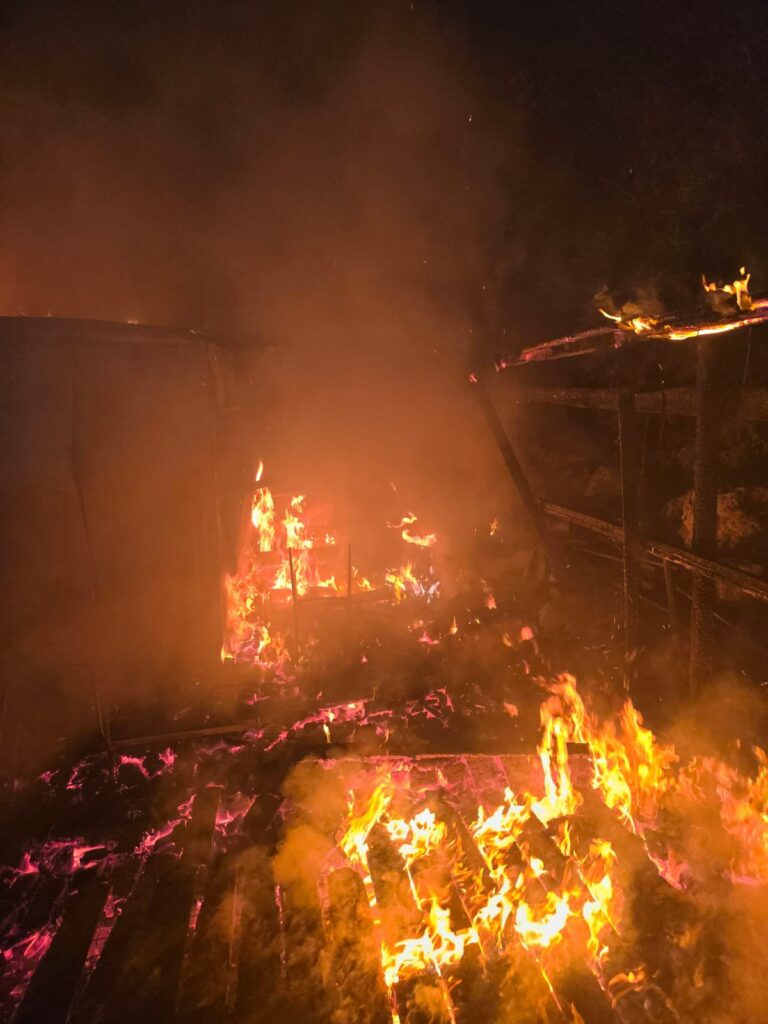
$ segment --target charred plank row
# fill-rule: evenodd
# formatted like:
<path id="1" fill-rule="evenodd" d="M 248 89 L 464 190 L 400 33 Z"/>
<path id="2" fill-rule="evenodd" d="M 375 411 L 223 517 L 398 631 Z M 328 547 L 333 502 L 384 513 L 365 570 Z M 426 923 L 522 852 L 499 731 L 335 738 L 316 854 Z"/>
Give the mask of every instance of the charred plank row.
<path id="1" fill-rule="evenodd" d="M 35 973 L 14 1019 L 14 1024 L 39 1024 L 42 1020 L 49 1024 L 63 1024 L 67 1020 L 96 924 L 109 888 L 108 884 L 89 875 L 80 881 L 77 891 L 71 895 L 65 906 L 62 923 L 51 945 Z"/>
<path id="2" fill-rule="evenodd" d="M 241 854 L 237 867 L 238 875 L 236 896 L 241 900 L 239 934 L 228 951 L 231 974 L 229 1001 L 234 1005 L 237 1017 L 257 1022 L 277 1019 L 286 1007 L 285 990 L 288 966 L 288 938 L 285 927 L 285 908 L 282 888 L 276 883 L 270 857 L 264 847 L 252 847 Z M 231 917 L 235 920 L 237 907 L 233 905 Z"/>
<path id="3" fill-rule="evenodd" d="M 328 930 L 329 984 L 334 1016 L 341 1020 L 354 1020 L 360 1024 L 385 1024 L 390 1019 L 368 905 L 362 880 L 352 869 L 341 869 L 332 873 L 329 878 L 330 926 Z"/>
<path id="4" fill-rule="evenodd" d="M 191 873 L 174 860 L 169 860 L 154 889 L 145 920 L 141 922 L 129 954 L 118 967 L 106 1005 L 97 1019 L 112 1024 L 125 1024 L 157 1015 L 157 1019 L 169 1020 L 173 1009 L 178 973 L 186 930 L 192 883 Z"/>
<path id="5" fill-rule="evenodd" d="M 585 856 L 594 837 L 599 836 L 610 843 L 617 855 L 615 874 L 621 890 L 626 896 L 625 914 L 631 925 L 626 936 L 618 933 L 608 942 L 609 952 L 603 970 L 618 1018 L 626 1024 L 645 1024 L 658 1021 L 665 1024 L 677 1019 L 669 999 L 677 973 L 691 976 L 691 964 L 683 951 L 677 948 L 672 938 L 689 915 L 690 908 L 684 895 L 664 881 L 651 861 L 643 841 L 624 826 L 616 814 L 608 809 L 593 793 L 585 792 L 583 805 L 578 815 L 571 820 L 571 834 L 574 850 L 578 856 Z"/>
<path id="6" fill-rule="evenodd" d="M 236 856 L 224 856 L 208 877 L 198 918 L 185 965 L 178 998 L 177 1017 L 186 1024 L 203 1024 L 220 1020 L 227 1013 L 227 996 L 230 977 L 231 950 L 234 942 L 234 906 L 237 863 Z"/>
<path id="7" fill-rule="evenodd" d="M 101 956 L 89 979 L 82 998 L 71 1017 L 71 1024 L 97 1024 L 101 1021 L 110 1019 L 106 1014 L 107 1006 L 124 966 L 139 955 L 144 934 L 146 917 L 149 911 L 161 872 L 167 867 L 168 857 L 157 855 L 148 861 L 129 894 L 123 910 L 112 929 Z"/>
<path id="8" fill-rule="evenodd" d="M 214 786 L 210 786 L 196 794 L 193 811 L 184 836 L 181 860 L 182 865 L 187 868 L 208 862 L 211 852 L 211 842 L 221 795 L 221 788 Z"/>
<path id="9" fill-rule="evenodd" d="M 539 970 L 548 977 L 556 1015 L 572 1006 L 586 1019 L 597 1024 L 608 1024 L 616 1019 L 610 1003 L 595 977 L 582 961 L 556 950 L 554 960 L 549 950 L 532 951 L 531 955 L 538 963 Z M 522 827 L 517 840 L 505 851 L 506 872 L 513 877 L 531 867 L 532 858 L 537 858 L 545 868 L 542 873 L 530 872 L 528 899 L 534 905 L 545 898 L 550 889 L 557 891 L 566 886 L 569 863 L 555 843 L 549 829 L 532 816 Z M 487 759 L 483 782 L 482 797 L 492 805 L 502 802 L 504 789 L 511 783 L 510 772 L 518 783 L 523 780 L 530 786 L 535 762 L 533 758 L 512 756 L 505 758 Z M 450 796 L 443 795 L 442 818 L 450 823 L 461 865 L 476 873 L 478 864 L 483 859 L 458 808 L 452 810 Z M 513 954 L 504 949 L 505 959 Z"/>
<path id="10" fill-rule="evenodd" d="M 274 900 L 274 881 L 269 857 L 264 849 L 255 846 L 227 853 L 210 873 L 180 992 L 177 1019 L 184 1024 L 213 1024 L 233 1012 L 237 1018 L 252 1021 L 270 1018 L 268 1008 L 277 1005 L 276 995 L 280 982 L 280 928 Z"/>
<path id="11" fill-rule="evenodd" d="M 0 975 L 0 1021 L 6 1022 L 13 1015 L 20 995 L 30 981 L 37 960 L 57 930 L 61 905 L 68 889 L 68 881 L 45 875 L 27 892 L 28 897 L 4 923 L 3 946 L 3 971 Z"/>
<path id="12" fill-rule="evenodd" d="M 127 1002 L 132 1004 L 132 1015 L 125 1016 L 125 1005 L 118 1012 L 117 1020 L 135 1020 L 154 1014 L 160 1019 L 171 1019 L 177 999 L 179 982 L 196 884 L 198 867 L 205 864 L 210 856 L 212 835 L 221 793 L 219 787 L 208 787 L 197 794 L 184 838 L 180 860 L 172 863 L 158 883 L 148 917 L 149 927 L 139 960 L 144 962 L 140 991 L 131 992 Z M 134 973 L 129 969 L 127 977 Z"/>
<path id="13" fill-rule="evenodd" d="M 217 788 L 208 788 L 197 795 L 182 847 L 181 858 L 170 852 L 157 854 L 150 858 L 143 876 L 110 937 L 75 1017 L 75 1022 L 90 1023 L 128 1024 L 143 1019 L 170 1019 L 174 1009 L 194 890 L 197 864 L 207 856 L 220 793 Z"/>
<path id="14" fill-rule="evenodd" d="M 319 904 L 313 887 L 293 880 L 289 884 L 276 886 L 275 893 L 280 901 L 277 916 L 281 923 L 277 933 L 280 946 L 280 979 L 275 996 L 275 1003 L 254 1015 L 255 1022 L 279 1020 L 300 1020 L 309 1024 L 327 1024 L 331 1021 L 332 1005 L 326 989 L 327 978 L 324 969 L 325 936 Z M 241 962 L 241 974 L 245 968 L 245 961 Z"/>

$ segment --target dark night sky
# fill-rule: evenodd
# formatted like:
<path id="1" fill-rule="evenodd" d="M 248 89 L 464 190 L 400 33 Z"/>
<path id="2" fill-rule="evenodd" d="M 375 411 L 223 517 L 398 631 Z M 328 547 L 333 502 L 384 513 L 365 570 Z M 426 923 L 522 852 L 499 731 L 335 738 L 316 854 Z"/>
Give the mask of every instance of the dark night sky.
<path id="1" fill-rule="evenodd" d="M 274 175 L 255 158 L 298 112 L 322 109 L 360 53 L 384 36 L 393 83 L 389 111 L 384 73 L 375 98 L 384 120 L 410 116 L 410 99 L 423 116 L 417 131 L 430 138 L 433 96 L 445 95 L 462 126 L 453 137 L 434 135 L 444 166 L 482 164 L 503 200 L 479 216 L 474 237 L 483 238 L 484 254 L 461 269 L 465 319 L 496 348 L 505 329 L 523 344 L 595 323 L 593 294 L 604 285 L 622 295 L 636 288 L 650 290 L 673 306 L 695 294 L 701 272 L 728 277 L 745 261 L 758 288 L 768 285 L 766 170 L 768 166 L 768 5 L 758 0 L 733 5 L 695 2 L 575 2 L 489 0 L 394 3 L 381 5 L 355 3 L 184 3 L 19 1 L 3 4 L 0 74 L 2 84 L 0 266 L 6 284 L 0 294 L 6 312 L 46 312 L 121 317 L 131 315 L 131 296 L 159 279 L 173 296 L 138 310 L 141 318 L 217 323 L 242 284 L 233 282 L 220 253 L 228 248 L 216 235 L 225 199 L 241 186 L 243 168 L 253 163 L 251 179 L 275 189 Z M 387 183 L 397 195 L 424 176 L 415 206 L 437 222 L 452 217 L 460 185 L 441 181 L 429 155 L 409 151 L 398 167 L 398 152 L 379 140 L 366 158 L 388 162 Z M 341 135 L 327 142 L 356 162 L 357 123 L 351 114 Z M 436 69 L 431 82 L 416 85 L 399 71 L 403 62 L 420 65 Z M 467 244 L 464 232 L 434 241 L 431 222 L 424 232 L 434 251 Z M 66 277 L 81 264 L 91 292 Z M 326 159 L 315 144 L 305 173 Z M 437 284 L 454 293 L 458 271 Z M 366 191 L 364 176 L 348 188 Z M 265 233 L 257 217 L 253 234 Z"/>
<path id="2" fill-rule="evenodd" d="M 526 136 L 532 155 L 529 199 L 523 223 L 529 254 L 520 278 L 549 281 L 544 293 L 558 291 L 564 300 L 553 304 L 561 329 L 584 316 L 583 306 L 603 283 L 620 290 L 643 286 L 657 287 L 669 301 L 682 300 L 698 283 L 701 271 L 727 276 L 745 261 L 753 272 L 753 280 L 768 287 L 767 231 L 768 91 L 765 56 L 768 39 L 768 7 L 764 3 L 638 2 L 531 3 L 525 7 L 484 1 L 451 6 L 486 68 L 493 91 L 511 102 L 517 94 L 525 112 Z M 525 281 L 511 282 L 512 302 L 526 316 Z"/>

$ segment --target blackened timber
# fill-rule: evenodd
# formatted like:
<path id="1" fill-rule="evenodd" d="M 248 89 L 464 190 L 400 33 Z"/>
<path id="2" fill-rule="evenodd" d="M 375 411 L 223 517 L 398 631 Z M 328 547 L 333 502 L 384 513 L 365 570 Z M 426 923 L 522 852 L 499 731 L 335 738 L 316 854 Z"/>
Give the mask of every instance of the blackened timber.
<path id="1" fill-rule="evenodd" d="M 184 843 L 181 861 L 184 866 L 192 866 L 204 863 L 208 860 L 211 848 L 211 841 L 221 796 L 221 788 L 217 786 L 208 786 L 196 795 L 191 817 L 188 823 Z"/>
<path id="2" fill-rule="evenodd" d="M 242 902 L 242 909 L 239 921 L 239 933 L 236 938 L 238 967 L 235 989 L 230 988 L 229 999 L 235 998 L 235 1011 L 237 1019 L 259 1022 L 276 1019 L 284 1009 L 287 936 L 282 921 L 282 894 L 277 885 L 273 871 L 273 864 L 264 845 L 252 845 L 242 853 L 238 865 L 237 893 L 233 883 L 229 899 L 233 901 L 238 895 Z M 228 916 L 229 940 L 228 963 L 232 966 L 235 913 L 235 907 Z"/>
<path id="3" fill-rule="evenodd" d="M 730 584 L 753 598 L 768 602 L 768 582 L 742 570 L 657 541 L 649 541 L 643 546 L 649 554 L 697 572 L 701 575 Z"/>
<path id="4" fill-rule="evenodd" d="M 547 515 L 601 536 L 612 543 L 621 545 L 623 541 L 623 528 L 607 521 L 549 501 L 543 501 L 539 503 L 543 512 Z"/>
<path id="5" fill-rule="evenodd" d="M 681 633 L 677 597 L 674 586 L 673 569 L 670 559 L 663 559 L 663 567 L 666 598 L 669 615 L 670 627 L 676 644 L 679 648 L 681 641 Z"/>
<path id="6" fill-rule="evenodd" d="M 720 426 L 718 411 L 720 406 L 717 382 L 717 344 L 709 339 L 698 342 L 697 357 L 697 406 L 694 469 L 692 548 L 699 557 L 712 558 L 716 552 L 717 541 L 718 464 L 719 460 L 718 441 Z M 711 576 L 695 571 L 692 592 L 690 669 L 689 682 L 691 692 L 695 693 L 703 679 L 711 671 L 713 638 L 713 608 L 715 596 L 715 583 Z"/>
<path id="7" fill-rule="evenodd" d="M 643 540 L 641 549 L 647 554 L 716 580 L 730 584 L 755 599 L 768 602 L 768 581 L 739 569 L 659 541 Z M 600 536 L 611 543 L 622 545 L 624 532 L 620 526 L 553 502 L 541 501 L 540 506 L 545 514 Z"/>
<path id="8" fill-rule="evenodd" d="M 248 732 L 261 728 L 261 719 L 245 719 L 236 723 L 168 732 L 157 734 L 125 738 L 113 741 L 113 749 L 128 749 L 138 746 L 153 745 L 186 739 Z"/>
<path id="9" fill-rule="evenodd" d="M 65 906 L 62 923 L 36 972 L 14 1017 L 14 1024 L 39 1024 L 42 1020 L 49 1024 L 64 1024 L 67 1020 L 96 924 L 107 894 L 108 885 L 89 876 L 81 882 L 78 891 L 71 896 Z"/>
<path id="10" fill-rule="evenodd" d="M 387 1024 L 391 1019 L 387 1005 L 387 998 L 373 941 L 373 926 L 362 879 L 350 867 L 331 872 L 329 879 L 329 927 L 327 931 L 328 944 L 329 972 L 332 982 L 328 989 L 333 1008 L 333 1017 L 340 1020 L 349 1016 L 349 1006 L 361 1007 L 364 1011 L 357 1010 L 358 1018 L 376 1024 Z"/>
<path id="11" fill-rule="evenodd" d="M 545 520 L 528 480 L 496 409 L 483 383 L 478 378 L 472 377 L 472 383 L 489 427 L 495 439 L 501 455 L 522 502 L 530 516 L 542 544 L 552 565 L 551 548 Z"/>
<path id="12" fill-rule="evenodd" d="M 193 940 L 190 946 L 184 970 L 178 1003 L 177 1017 L 186 1024 L 212 1024 L 223 1019 L 227 1013 L 226 999 L 231 938 L 228 927 L 232 917 L 229 905 L 234 898 L 233 887 L 236 874 L 236 854 L 225 856 L 208 878 Z"/>
<path id="13" fill-rule="evenodd" d="M 111 1019 L 107 1014 L 113 991 L 118 986 L 124 965 L 140 957 L 145 922 L 165 859 L 155 855 L 148 861 L 130 894 L 123 911 L 118 917 L 107 941 L 101 956 L 90 977 L 82 999 L 76 1007 L 71 1020 L 73 1024 L 93 1024 Z"/>
<path id="14" fill-rule="evenodd" d="M 589 388 L 521 385 L 517 381 L 510 393 L 516 403 L 543 404 L 601 410 L 616 410 L 618 406 L 618 395 L 616 390 L 611 388 Z M 678 387 L 662 390 L 637 393 L 635 402 L 637 413 L 664 416 L 669 415 L 689 417 L 696 417 L 696 388 Z M 742 388 L 735 405 L 735 412 L 742 419 L 768 423 L 768 388 Z"/>
<path id="15" fill-rule="evenodd" d="M 175 1008 L 196 878 L 196 865 L 207 859 L 221 789 L 209 786 L 198 793 L 182 841 L 183 846 L 180 858 L 169 852 L 154 854 L 147 864 L 144 875 L 117 922 L 75 1018 L 83 1024 L 131 1024 L 143 1020 L 171 1020 Z"/>
<path id="16" fill-rule="evenodd" d="M 635 410 L 635 396 L 630 390 L 622 389 L 619 394 L 618 407 L 623 530 L 622 534 L 623 546 L 625 663 L 625 680 L 628 676 L 638 643 L 638 572 L 640 552 L 639 529 L 639 507 L 637 422 Z"/>

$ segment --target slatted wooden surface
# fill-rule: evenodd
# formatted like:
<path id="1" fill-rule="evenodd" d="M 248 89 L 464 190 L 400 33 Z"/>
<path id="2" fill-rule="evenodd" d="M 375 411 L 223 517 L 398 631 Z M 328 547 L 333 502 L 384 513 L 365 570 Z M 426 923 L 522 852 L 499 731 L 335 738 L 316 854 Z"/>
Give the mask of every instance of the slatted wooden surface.
<path id="1" fill-rule="evenodd" d="M 194 769 L 191 814 L 174 833 L 173 845 L 159 845 L 147 856 L 126 857 L 61 878 L 39 875 L 20 878 L 2 894 L 6 918 L 24 904 L 30 928 L 53 920 L 54 937 L 21 993 L 3 992 L 2 1021 L 17 1024 L 137 1024 L 168 1021 L 180 1024 L 303 1022 L 381 1024 L 393 1018 L 373 950 L 371 914 L 361 894 L 361 878 L 347 867 L 336 866 L 325 880 L 328 904 L 324 909 L 319 889 L 309 892 L 303 879 L 276 880 L 274 862 L 284 824 L 297 811 L 290 797 L 275 816 L 276 785 L 266 772 L 244 771 L 241 766 L 230 778 Z M 439 792 L 458 822 L 471 822 L 480 803 L 491 809 L 501 801 L 506 787 L 519 791 L 541 788 L 541 768 L 535 756 L 430 755 L 412 758 L 341 759 L 312 766 L 317 778 L 374 778 L 388 770 L 415 806 Z M 532 964 L 481 963 L 475 947 L 450 977 L 452 1011 L 458 1024 L 482 1024 L 503 1018 L 502 1008 L 531 983 Z M 588 1024 L 655 1020 L 626 1004 L 619 1018 L 586 969 L 557 980 L 558 1001 L 563 1007 L 578 1006 Z M 425 978 L 414 1009 L 414 980 L 401 982 L 396 995 L 405 1022 L 429 1020 L 425 993 L 432 987 L 434 1020 L 446 1019 L 439 979 Z M 235 791 L 255 799 L 232 835 L 217 827 L 217 811 L 227 806 Z M 378 898 L 385 904 L 393 878 L 379 867 L 373 876 Z M 107 927 L 110 905 L 120 907 L 95 964 L 94 937 Z M 575 781 L 585 783 L 589 772 L 586 757 L 572 756 Z M 551 1000 L 542 1020 L 566 1020 Z"/>

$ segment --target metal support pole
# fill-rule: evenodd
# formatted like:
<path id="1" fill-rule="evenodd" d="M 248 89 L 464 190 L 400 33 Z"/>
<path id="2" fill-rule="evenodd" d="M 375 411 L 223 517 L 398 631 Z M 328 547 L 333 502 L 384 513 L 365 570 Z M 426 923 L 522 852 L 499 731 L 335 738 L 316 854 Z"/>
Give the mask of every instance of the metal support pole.
<path id="1" fill-rule="evenodd" d="M 632 667 L 639 643 L 638 590 L 638 570 L 641 553 L 639 531 L 639 485 L 638 434 L 634 391 L 623 388 L 618 395 L 618 410 L 623 530 L 624 610 L 625 657 L 625 686 L 633 674 Z"/>
<path id="2" fill-rule="evenodd" d="M 716 362 L 717 342 L 709 339 L 698 340 L 697 362 L 696 437 L 694 469 L 693 519 L 692 548 L 697 555 L 712 558 L 716 556 L 719 444 L 719 400 Z M 692 696 L 696 694 L 702 682 L 712 670 L 713 632 L 713 608 L 715 596 L 715 581 L 697 572 L 693 577 L 691 620 L 691 642 L 689 672 L 689 687 Z"/>
<path id="3" fill-rule="evenodd" d="M 489 427 L 495 439 L 503 460 L 516 488 L 517 492 L 533 523 L 539 539 L 547 554 L 551 568 L 553 561 L 550 541 L 544 516 L 534 495 L 529 482 L 493 403 L 483 383 L 473 374 L 471 378 L 477 396 Z"/>

